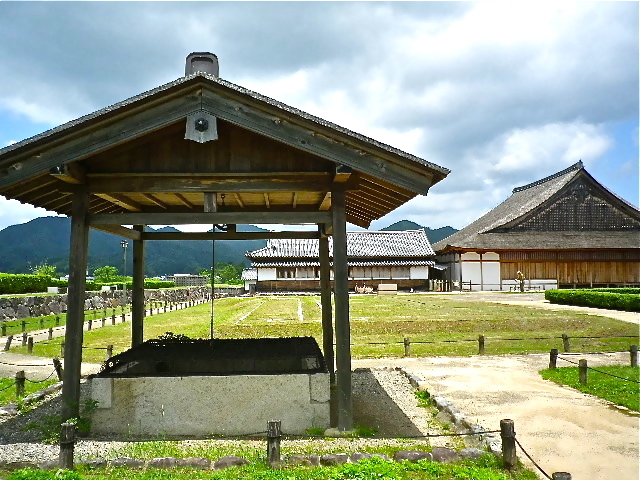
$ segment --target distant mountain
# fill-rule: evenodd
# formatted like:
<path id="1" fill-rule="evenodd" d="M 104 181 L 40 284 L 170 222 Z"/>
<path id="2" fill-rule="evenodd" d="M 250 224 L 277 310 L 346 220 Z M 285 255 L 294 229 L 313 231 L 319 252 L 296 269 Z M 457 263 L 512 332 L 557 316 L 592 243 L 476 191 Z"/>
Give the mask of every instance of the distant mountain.
<path id="1" fill-rule="evenodd" d="M 387 231 L 410 230 L 416 230 L 423 229 L 425 232 L 430 243 L 433 244 L 457 232 L 458 230 L 452 227 L 448 226 L 432 229 L 428 227 L 424 227 L 414 222 L 406 220 L 402 220 L 380 230 Z"/>
<path id="2" fill-rule="evenodd" d="M 31 267 L 44 263 L 57 266 L 58 272 L 67 273 L 70 235 L 70 219 L 66 217 L 40 217 L 24 224 L 10 226 L 0 232 L 0 272 L 11 273 L 28 273 Z M 153 276 L 177 273 L 196 273 L 211 266 L 212 252 L 212 241 L 193 241 L 171 240 L 169 241 L 150 241 L 145 243 L 145 272 L 147 276 Z M 91 272 L 100 266 L 111 265 L 122 271 L 123 263 L 123 251 L 120 245 L 121 237 L 91 229 L 89 239 L 88 271 Z M 215 261 L 249 265 L 244 252 L 263 248 L 266 244 L 266 240 L 221 240 L 215 242 Z M 252 225 L 238 225 L 238 231 L 266 231 Z M 130 248 L 127 254 L 127 273 L 132 274 L 132 256 Z M 148 231 L 173 232 L 180 231 L 172 227 L 164 227 L 157 230 L 147 227 Z"/>

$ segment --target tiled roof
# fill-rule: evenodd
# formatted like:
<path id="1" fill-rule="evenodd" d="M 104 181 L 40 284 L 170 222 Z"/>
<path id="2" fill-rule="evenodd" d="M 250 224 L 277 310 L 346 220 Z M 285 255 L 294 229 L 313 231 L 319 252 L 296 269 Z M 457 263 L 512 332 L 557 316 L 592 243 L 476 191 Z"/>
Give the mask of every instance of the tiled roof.
<path id="1" fill-rule="evenodd" d="M 347 256 L 351 259 L 361 259 L 370 258 L 379 259 L 391 257 L 412 258 L 424 258 L 435 254 L 423 230 L 411 230 L 409 231 L 385 231 L 379 232 L 365 231 L 347 232 Z M 310 258 L 317 259 L 319 255 L 318 239 L 299 240 L 295 239 L 279 239 L 277 240 L 269 240 L 266 247 L 246 254 L 251 260 L 296 258 L 297 259 Z M 332 238 L 329 238 L 329 248 L 330 256 L 333 257 Z"/>
<path id="2" fill-rule="evenodd" d="M 425 266 L 436 267 L 434 260 L 418 259 L 394 260 L 378 260 L 372 259 L 370 260 L 348 260 L 348 266 L 355 267 L 391 266 Z M 252 263 L 256 267 L 319 267 L 320 265 L 319 261 L 305 260 L 257 260 Z M 333 261 L 329 263 L 333 266 Z"/>
<path id="3" fill-rule="evenodd" d="M 522 187 L 514 188 L 511 196 L 486 214 L 459 231 L 433 245 L 435 251 L 440 252 L 449 247 L 465 249 L 550 249 L 595 248 L 640 248 L 640 238 L 632 232 L 601 231 L 563 232 L 559 231 L 541 232 L 499 232 L 495 230 L 522 217 L 540 206 L 561 190 L 579 175 L 583 175 L 597 183 L 584 169 L 582 162 L 577 163 L 557 173 Z M 609 194 L 614 201 L 620 201 L 637 212 L 637 208 L 622 199 L 599 184 L 598 185 Z"/>

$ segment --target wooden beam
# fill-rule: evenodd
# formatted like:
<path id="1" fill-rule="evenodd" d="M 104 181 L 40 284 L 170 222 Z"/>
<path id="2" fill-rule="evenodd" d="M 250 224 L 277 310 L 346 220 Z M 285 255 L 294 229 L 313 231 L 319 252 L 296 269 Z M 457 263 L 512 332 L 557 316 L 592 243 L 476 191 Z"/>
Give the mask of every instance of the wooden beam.
<path id="1" fill-rule="evenodd" d="M 71 162 L 73 163 L 63 164 L 51 167 L 50 171 L 50 175 L 64 182 L 74 184 L 82 184 L 86 183 L 86 176 L 84 166 L 77 162 Z"/>
<path id="2" fill-rule="evenodd" d="M 194 205 L 185 198 L 182 194 L 178 193 L 174 193 L 174 194 L 179 201 L 187 207 L 191 209 L 195 208 L 194 207 Z"/>
<path id="3" fill-rule="evenodd" d="M 48 172 L 50 168 L 76 161 L 136 138 L 178 121 L 183 121 L 188 114 L 200 110 L 200 96 L 198 91 L 183 92 L 175 96 L 165 95 L 158 99 L 139 103 L 130 108 L 117 109 L 115 114 L 106 114 L 93 121 L 87 120 L 74 130 L 73 138 L 57 139 L 49 140 L 49 145 L 44 148 L 41 141 L 30 148 L 25 148 L 11 159 L 12 162 L 21 162 L 23 168 L 0 179 L 0 188 L 44 172 Z"/>
<path id="4" fill-rule="evenodd" d="M 270 201 L 269 196 L 267 192 L 263 193 L 265 204 L 268 209 L 270 208 Z"/>
<path id="5" fill-rule="evenodd" d="M 240 177 L 236 178 L 212 176 L 206 177 L 163 177 L 150 174 L 146 177 L 131 177 L 127 176 L 120 178 L 101 177 L 88 179 L 88 188 L 91 193 L 122 193 L 131 192 L 165 193 L 206 192 L 215 191 L 221 193 L 233 193 L 290 192 L 294 191 L 303 192 L 324 192 L 330 190 L 333 185 L 332 179 L 325 175 L 314 178 L 305 177 L 297 179 L 293 178 L 282 179 L 277 177 L 266 179 L 261 177 L 253 178 Z M 351 181 L 344 182 L 345 188 L 349 190 L 358 189 L 357 177 Z"/>
<path id="6" fill-rule="evenodd" d="M 142 193 L 143 197 L 150 201 L 154 204 L 164 209 L 168 209 L 168 205 L 163 202 L 154 196 L 154 195 L 146 193 Z"/>
<path id="7" fill-rule="evenodd" d="M 239 193 L 235 193 L 233 194 L 236 201 L 241 208 L 245 208 L 245 205 L 242 200 Z"/>
<path id="8" fill-rule="evenodd" d="M 335 369 L 334 350 L 333 346 L 334 340 L 331 295 L 331 286 L 330 273 L 331 271 L 329 253 L 329 244 L 327 235 L 320 234 L 319 239 L 320 280 L 321 298 L 322 332 L 323 330 L 323 350 L 326 365 L 330 375 L 330 385 L 335 386 Z M 319 233 L 323 232 L 323 225 L 319 225 Z"/>
<path id="9" fill-rule="evenodd" d="M 343 192 L 334 191 L 332 195 L 333 255 L 334 287 L 336 355 L 336 369 L 338 416 L 338 430 L 343 431 L 350 431 L 353 427 L 353 413 L 351 375 L 350 331 L 347 244 L 345 206 L 345 196 Z"/>
<path id="10" fill-rule="evenodd" d="M 274 239 L 316 239 L 320 235 L 314 231 L 294 231 L 272 232 L 223 232 L 217 231 L 215 232 L 146 232 L 142 235 L 144 240 L 210 240 L 251 240 Z"/>
<path id="11" fill-rule="evenodd" d="M 323 211 L 329 210 L 331 206 L 331 192 L 326 192 L 323 197 L 318 208 L 318 210 Z"/>
<path id="12" fill-rule="evenodd" d="M 158 225 L 203 224 L 294 224 L 327 223 L 331 222 L 331 212 L 284 212 L 272 211 L 270 212 L 228 212 L 206 213 L 123 213 L 93 215 L 89 216 L 90 225 L 133 225 L 137 224 Z"/>
<path id="13" fill-rule="evenodd" d="M 131 329 L 132 337 L 132 348 L 144 342 L 144 313 L 145 309 L 144 294 L 144 267 L 145 261 L 144 254 L 145 246 L 142 237 L 144 230 L 144 225 L 134 225 L 133 230 L 137 233 L 139 238 L 133 241 L 133 264 L 132 319 Z"/>
<path id="14" fill-rule="evenodd" d="M 118 205 L 128 210 L 140 212 L 144 209 L 143 205 L 131 199 L 125 195 L 115 193 L 107 194 L 99 193 L 95 193 L 95 195 Z"/>
<path id="15" fill-rule="evenodd" d="M 297 205 L 297 202 L 298 192 L 293 192 L 292 199 L 292 207 L 295 209 Z"/>
<path id="16" fill-rule="evenodd" d="M 141 233 L 135 230 L 117 225 L 92 225 L 91 228 L 108 233 L 133 240 L 141 240 L 142 238 Z"/>
<path id="17" fill-rule="evenodd" d="M 288 122 L 260 108 L 250 106 L 215 92 L 204 90 L 202 100 L 204 109 L 219 118 L 263 135 L 301 150 L 366 173 L 372 176 L 386 179 L 390 182 L 405 187 L 417 194 L 425 194 L 433 182 L 433 174 L 424 167 L 409 159 L 392 159 L 393 153 L 379 151 L 372 153 L 373 148 L 364 141 L 359 142 L 355 139 L 344 136 L 330 128 L 324 129 L 328 135 L 318 132 L 316 125 L 307 127 L 300 124 L 305 121 L 291 116 Z M 282 112 L 282 116 L 287 116 L 286 112 Z M 354 145 L 357 141 L 361 145 Z"/>
<path id="18" fill-rule="evenodd" d="M 203 202 L 204 206 L 204 212 L 209 213 L 213 213 L 217 212 L 218 208 L 217 201 L 217 194 L 214 192 L 204 192 L 204 198 Z"/>

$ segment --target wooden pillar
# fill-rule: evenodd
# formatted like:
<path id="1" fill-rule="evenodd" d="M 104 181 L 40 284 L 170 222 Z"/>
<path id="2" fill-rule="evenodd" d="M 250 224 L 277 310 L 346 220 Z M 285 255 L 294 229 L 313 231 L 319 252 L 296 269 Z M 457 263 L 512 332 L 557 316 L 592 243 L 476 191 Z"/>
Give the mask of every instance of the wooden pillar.
<path id="1" fill-rule="evenodd" d="M 84 312 L 84 302 L 86 283 L 86 275 L 89 227 L 87 222 L 88 200 L 88 195 L 86 191 L 80 190 L 73 193 L 71 224 L 69 264 L 69 281 L 67 305 L 67 315 L 64 344 L 64 364 L 62 398 L 62 423 L 79 415 L 80 386 L 83 334 Z"/>
<path id="2" fill-rule="evenodd" d="M 352 430 L 353 422 L 351 375 L 350 333 L 349 312 L 349 302 L 347 248 L 345 201 L 345 193 L 341 191 L 332 191 L 333 253 L 335 316 L 336 360 L 336 373 L 338 409 L 338 429 L 342 431 Z"/>
<path id="3" fill-rule="evenodd" d="M 331 272 L 329 253 L 329 243 L 327 235 L 324 232 L 324 228 L 320 227 L 319 251 L 320 267 L 321 308 L 322 314 L 323 344 L 323 349 L 325 361 L 330 374 L 330 384 L 335 386 L 334 346 L 333 324 L 330 271 Z"/>
<path id="4" fill-rule="evenodd" d="M 144 326 L 144 312 L 145 308 L 144 297 L 144 240 L 133 240 L 133 275 L 132 298 L 132 322 L 131 326 L 132 340 L 132 347 L 141 344 L 144 340 L 143 330 Z M 132 228 L 141 233 L 144 231 L 144 225 L 136 225 Z"/>

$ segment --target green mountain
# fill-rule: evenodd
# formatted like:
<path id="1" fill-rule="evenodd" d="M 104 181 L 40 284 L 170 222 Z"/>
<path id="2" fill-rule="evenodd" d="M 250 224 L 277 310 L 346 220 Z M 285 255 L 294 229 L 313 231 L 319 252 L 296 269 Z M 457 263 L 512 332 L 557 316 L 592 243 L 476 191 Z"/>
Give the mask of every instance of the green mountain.
<path id="1" fill-rule="evenodd" d="M 66 217 L 40 217 L 24 224 L 10 226 L 0 231 L 0 272 L 11 273 L 28 273 L 32 267 L 46 262 L 57 267 L 59 273 L 67 273 L 70 235 L 70 219 Z M 145 272 L 148 277 L 178 273 L 197 273 L 202 270 L 210 268 L 212 261 L 212 241 L 192 241 L 172 240 L 170 241 L 150 241 L 145 243 Z M 106 265 L 114 266 L 122 272 L 124 261 L 124 254 L 120 243 L 123 238 L 91 229 L 89 239 L 88 271 L 93 272 L 96 268 Z M 244 252 L 263 248 L 266 244 L 265 240 L 221 240 L 215 242 L 215 263 L 222 262 L 249 265 Z M 265 230 L 251 225 L 238 225 L 238 231 L 263 231 Z M 127 253 L 127 273 L 132 274 L 132 255 L 130 247 Z M 149 231 L 178 232 L 174 227 L 165 227 L 157 230 L 147 227 Z"/>
<path id="2" fill-rule="evenodd" d="M 448 226 L 432 229 L 428 227 L 424 227 L 414 222 L 406 220 L 402 220 L 380 230 L 386 231 L 415 230 L 423 229 L 425 232 L 430 243 L 433 244 L 449 236 L 458 231 L 458 230 L 452 227 Z"/>

